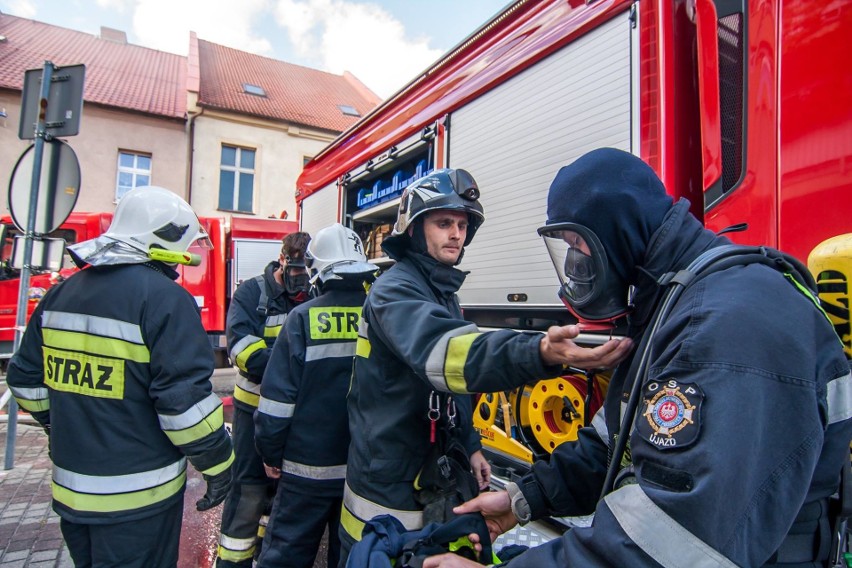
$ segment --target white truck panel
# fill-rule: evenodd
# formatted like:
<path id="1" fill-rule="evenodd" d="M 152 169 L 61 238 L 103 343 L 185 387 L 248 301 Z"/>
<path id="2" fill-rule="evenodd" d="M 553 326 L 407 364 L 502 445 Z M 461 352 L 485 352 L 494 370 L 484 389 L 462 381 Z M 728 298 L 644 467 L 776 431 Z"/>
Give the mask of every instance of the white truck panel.
<path id="1" fill-rule="evenodd" d="M 281 240 L 243 239 L 233 239 L 232 243 L 233 251 L 232 280 L 233 286 L 231 292 L 243 281 L 263 273 L 265 267 L 273 260 L 277 260 L 281 251 Z"/>
<path id="2" fill-rule="evenodd" d="M 577 40 L 453 113 L 450 118 L 449 141 L 449 166 L 469 170 L 480 186 L 486 219 L 459 268 L 471 271 L 459 293 L 462 306 L 498 306 L 512 307 L 561 305 L 556 295 L 558 281 L 545 248 L 536 231 L 546 220 L 546 202 L 549 185 L 559 169 L 593 148 L 607 146 L 630 151 L 631 123 L 630 21 L 625 13 Z M 506 298 L 509 293 L 524 293 L 528 299 L 523 303 L 510 303 Z"/>
<path id="3" fill-rule="evenodd" d="M 305 198 L 302 203 L 301 220 L 301 230 L 307 232 L 313 236 L 321 229 L 339 221 L 338 216 L 338 189 L 336 181 L 335 182 L 322 188 Z"/>

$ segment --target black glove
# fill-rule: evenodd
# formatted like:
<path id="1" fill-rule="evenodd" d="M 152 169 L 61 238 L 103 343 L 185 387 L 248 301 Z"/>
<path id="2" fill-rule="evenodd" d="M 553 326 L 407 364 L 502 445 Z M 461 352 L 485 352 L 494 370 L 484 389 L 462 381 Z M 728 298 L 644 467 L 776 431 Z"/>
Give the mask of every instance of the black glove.
<path id="1" fill-rule="evenodd" d="M 205 511 L 219 505 L 225 499 L 229 492 L 232 482 L 231 467 L 214 476 L 202 475 L 207 483 L 207 489 L 203 497 L 196 502 L 196 507 L 198 511 Z"/>

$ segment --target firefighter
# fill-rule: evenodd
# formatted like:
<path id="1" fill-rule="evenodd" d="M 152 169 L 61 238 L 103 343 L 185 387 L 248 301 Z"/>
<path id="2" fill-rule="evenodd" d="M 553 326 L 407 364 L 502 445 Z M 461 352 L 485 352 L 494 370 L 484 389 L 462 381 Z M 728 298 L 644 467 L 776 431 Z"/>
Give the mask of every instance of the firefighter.
<path id="1" fill-rule="evenodd" d="M 312 283 L 318 290 L 319 296 L 295 308 L 288 316 L 284 328 L 275 343 L 261 388 L 261 398 L 255 415 L 256 443 L 268 475 L 280 479 L 258 564 L 258 568 L 282 566 L 312 568 L 324 530 L 328 528 L 329 540 L 327 564 L 337 566 L 340 545 L 337 537 L 349 439 L 346 400 L 355 350 L 361 309 L 366 296 L 365 287 L 374 280 L 377 267 L 366 260 L 361 240 L 355 232 L 337 223 L 319 231 L 309 243 L 305 257 Z"/>
<path id="2" fill-rule="evenodd" d="M 12 357 L 6 379 L 18 403 L 46 429 L 53 465 L 53 507 L 60 517 L 60 527 L 75 566 L 175 567 L 178 559 L 187 458 L 207 482 L 207 493 L 196 504 L 198 510 L 207 510 L 224 500 L 231 479 L 232 447 L 224 425 L 222 403 L 212 391 L 213 354 L 193 297 L 174 281 L 178 276 L 173 264 L 150 257 L 189 263 L 188 247 L 197 240 L 210 244 L 193 210 L 176 194 L 159 187 L 139 187 L 128 192 L 119 203 L 109 229 L 100 237 L 69 247 L 71 257 L 81 270 L 48 291 L 33 313 L 18 352 Z"/>
<path id="3" fill-rule="evenodd" d="M 304 255 L 310 236 L 302 231 L 284 236 L 279 258 L 266 266 L 263 274 L 242 282 L 234 293 L 227 313 L 227 339 L 231 359 L 238 369 L 238 375 L 234 390 L 234 411 L 232 429 L 235 456 L 233 485 L 224 505 L 218 548 L 217 568 L 241 567 L 250 568 L 262 538 L 275 489 L 275 483 L 266 475 L 262 461 L 255 448 L 253 415 L 258 405 L 262 378 L 276 339 L 290 310 L 308 299 L 309 284 Z"/>
<path id="4" fill-rule="evenodd" d="M 453 422 L 470 431 L 469 396 L 453 397 L 443 393 L 493 392 L 513 388 L 528 382 L 561 375 L 564 364 L 594 367 L 614 365 L 628 354 L 632 342 L 611 340 L 593 349 L 583 349 L 570 340 L 580 332 L 577 326 L 552 327 L 547 333 L 504 331 L 480 332 L 475 325 L 463 319 L 456 294 L 466 274 L 455 268 L 483 221 L 484 213 L 475 179 L 463 169 L 443 169 L 416 180 L 404 190 L 393 234 L 381 244 L 390 257 L 398 261 L 373 284 L 364 307 L 348 407 L 351 436 L 341 524 L 342 567 L 350 548 L 359 539 L 365 522 L 378 515 L 389 514 L 400 520 L 408 531 L 423 527 L 425 513 L 433 505 L 443 506 L 454 498 L 449 493 L 445 502 L 431 500 L 442 488 L 426 491 L 425 480 L 434 479 L 435 453 L 448 438 L 452 447 Z M 474 451 L 471 464 L 481 484 L 487 476 L 481 452 Z M 466 485 L 463 474 L 453 481 Z"/>
<path id="5" fill-rule="evenodd" d="M 481 496 L 456 512 L 484 511 L 493 536 L 542 515 L 595 515 L 593 524 L 525 552 L 505 565 L 514 568 L 549 566 L 732 566 L 825 567 L 831 541 L 827 501 L 837 490 L 852 435 L 852 383 L 842 346 L 816 300 L 813 281 L 799 262 L 761 247 L 753 257 L 730 255 L 720 267 L 709 260 L 737 250 L 727 238 L 715 235 L 690 214 L 687 200 L 673 203 L 653 170 L 635 156 L 615 149 L 598 149 L 561 169 L 550 187 L 546 226 L 541 229 L 562 283 L 561 293 L 572 311 L 587 321 L 609 320 L 629 312 L 629 334 L 641 345 L 635 354 L 615 370 L 603 408 L 575 442 L 560 444 L 547 463 L 535 463 L 532 472 L 503 491 Z M 446 555 L 427 560 L 424 567 L 476 566 Z M 679 296 L 668 295 L 666 282 L 678 279 Z M 626 299 L 632 285 L 632 305 Z"/>

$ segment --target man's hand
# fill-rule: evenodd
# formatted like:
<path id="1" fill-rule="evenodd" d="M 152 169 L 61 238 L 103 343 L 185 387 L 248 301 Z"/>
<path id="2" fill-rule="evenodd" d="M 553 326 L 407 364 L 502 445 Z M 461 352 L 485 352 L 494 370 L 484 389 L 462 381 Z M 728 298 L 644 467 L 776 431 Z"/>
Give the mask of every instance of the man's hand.
<path id="1" fill-rule="evenodd" d="M 270 466 L 264 463 L 264 469 L 267 477 L 274 479 L 279 479 L 281 476 L 281 469 L 278 467 Z"/>
<path id="2" fill-rule="evenodd" d="M 518 521 L 511 509 L 510 497 L 506 491 L 485 492 L 483 494 L 454 508 L 453 512 L 458 515 L 468 513 L 481 512 L 488 528 L 492 543 L 500 535 L 517 525 Z"/>
<path id="3" fill-rule="evenodd" d="M 629 338 L 617 339 L 611 339 L 602 345 L 592 348 L 579 347 L 573 340 L 580 334 L 580 328 L 576 325 L 550 327 L 539 345 L 542 361 L 547 365 L 565 365 L 582 369 L 607 369 L 615 367 L 628 356 L 633 347 L 633 342 Z"/>
<path id="4" fill-rule="evenodd" d="M 231 469 L 229 466 L 226 470 L 214 476 L 202 475 L 207 483 L 207 488 L 203 497 L 196 502 L 196 507 L 198 511 L 205 511 L 214 507 L 224 501 L 227 496 L 231 486 L 232 478 Z"/>
<path id="5" fill-rule="evenodd" d="M 490 484 L 491 472 L 491 467 L 481 451 L 475 451 L 470 457 L 470 462 L 471 468 L 476 478 L 480 490 L 487 490 Z"/>

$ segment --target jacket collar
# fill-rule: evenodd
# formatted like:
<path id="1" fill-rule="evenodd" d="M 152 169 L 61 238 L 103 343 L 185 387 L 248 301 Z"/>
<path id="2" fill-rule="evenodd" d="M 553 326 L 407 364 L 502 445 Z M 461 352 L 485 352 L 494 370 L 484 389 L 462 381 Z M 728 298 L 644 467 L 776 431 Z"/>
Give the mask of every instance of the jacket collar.
<path id="1" fill-rule="evenodd" d="M 638 266 L 633 276 L 635 289 L 632 300 L 634 311 L 628 318 L 630 327 L 628 334 L 632 336 L 641 333 L 656 308 L 664 289 L 658 282 L 666 274 L 686 268 L 691 262 L 706 250 L 731 243 L 728 238 L 719 236 L 707 229 L 693 216 L 689 214 L 689 201 L 681 198 L 669 211 L 664 218 L 662 224 L 652 236 L 642 266 Z"/>
<path id="2" fill-rule="evenodd" d="M 458 269 L 439 262 L 430 256 L 413 252 L 410 249 L 405 252 L 404 258 L 412 263 L 423 275 L 437 294 L 443 297 L 450 297 L 458 291 L 466 278 L 467 273 Z"/>

